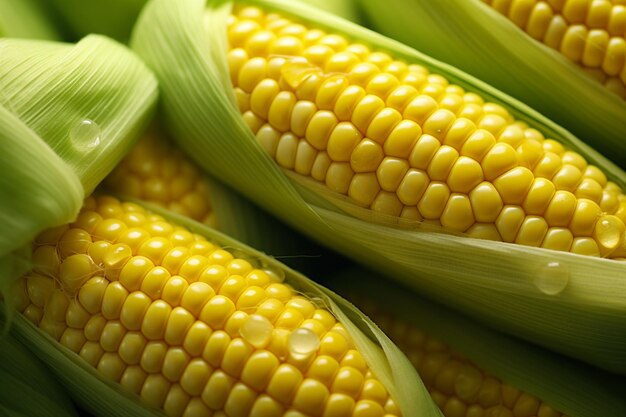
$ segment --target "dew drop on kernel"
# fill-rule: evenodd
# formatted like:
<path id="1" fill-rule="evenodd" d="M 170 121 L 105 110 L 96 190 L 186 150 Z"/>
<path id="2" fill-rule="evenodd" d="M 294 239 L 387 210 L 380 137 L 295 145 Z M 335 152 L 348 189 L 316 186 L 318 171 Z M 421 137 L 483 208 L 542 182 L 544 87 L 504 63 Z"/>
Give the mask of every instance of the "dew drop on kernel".
<path id="1" fill-rule="evenodd" d="M 252 314 L 245 321 L 240 328 L 239 332 L 242 338 L 256 348 L 263 348 L 269 343 L 272 333 L 273 327 L 270 321 L 266 318 L 260 315 Z"/>
<path id="2" fill-rule="evenodd" d="M 538 290 L 547 295 L 558 295 L 567 287 L 570 275 L 566 266 L 556 261 L 549 262 L 538 270 L 534 280 L 534 284 Z"/>
<path id="3" fill-rule="evenodd" d="M 101 142 L 101 129 L 97 123 L 88 119 L 84 119 L 76 125 L 70 130 L 70 139 L 74 146 L 76 148 L 82 151 L 88 151 L 98 147 Z"/>
<path id="4" fill-rule="evenodd" d="M 316 333 L 309 329 L 305 328 L 300 328 L 293 331 L 289 337 L 288 342 L 288 346 L 290 354 L 296 357 L 305 357 L 315 352 L 318 348 L 320 344 L 320 340 Z"/>
<path id="5" fill-rule="evenodd" d="M 621 244 L 623 233 L 623 227 L 619 227 L 621 220 L 615 216 L 610 215 L 603 216 L 597 221 L 594 232 L 596 238 L 599 244 L 608 249 L 615 249 Z"/>

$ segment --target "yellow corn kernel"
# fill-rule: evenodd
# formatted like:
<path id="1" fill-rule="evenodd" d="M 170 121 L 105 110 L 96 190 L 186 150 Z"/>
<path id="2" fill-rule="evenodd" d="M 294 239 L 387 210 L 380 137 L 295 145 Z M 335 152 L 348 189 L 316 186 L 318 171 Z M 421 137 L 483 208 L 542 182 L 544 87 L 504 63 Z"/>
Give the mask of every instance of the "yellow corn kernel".
<path id="1" fill-rule="evenodd" d="M 416 326 L 398 319 L 369 300 L 359 300 L 364 312 L 374 319 L 381 328 L 403 351 L 416 368 L 431 396 L 446 417 L 484 417 L 493 416 L 566 417 L 534 395 L 521 391 L 490 374 L 468 359 L 454 349 L 433 336 L 427 334 Z M 377 381 L 366 380 L 361 391 L 361 398 L 365 399 L 370 396 L 377 397 L 380 387 Z M 376 401 L 377 405 L 383 403 Z"/>
<path id="2" fill-rule="evenodd" d="M 113 192 L 159 205 L 172 211 L 210 225 L 215 224 L 211 209 L 210 194 L 208 183 L 198 167 L 193 163 L 178 149 L 161 137 L 152 132 L 148 132 L 104 181 L 104 187 Z"/>
<path id="3" fill-rule="evenodd" d="M 586 70 L 591 69 L 598 70 L 598 76 L 593 76 L 609 90 L 622 98 L 626 98 L 626 85 L 623 79 L 617 78 L 625 68 L 626 42 L 625 38 L 626 18 L 626 7 L 622 4 L 605 0 L 555 0 L 546 2 L 533 0 L 483 0 L 518 26 L 530 36 L 550 47 L 559 51 L 566 57 Z M 608 76 L 618 76 L 609 79 Z"/>

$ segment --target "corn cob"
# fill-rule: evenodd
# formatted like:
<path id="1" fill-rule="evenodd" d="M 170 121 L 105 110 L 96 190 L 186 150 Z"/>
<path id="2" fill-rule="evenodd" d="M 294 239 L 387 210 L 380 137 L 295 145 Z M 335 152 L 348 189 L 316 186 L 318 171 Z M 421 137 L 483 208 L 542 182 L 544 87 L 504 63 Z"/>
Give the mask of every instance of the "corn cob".
<path id="1" fill-rule="evenodd" d="M 384 281 L 384 277 L 354 266 L 325 276 L 321 281 L 334 290 L 344 294 L 379 325 L 402 350 L 414 365 L 432 397 L 446 417 L 551 417 L 616 416 L 626 414 L 626 400 L 623 396 L 618 377 L 565 358 L 485 327 L 459 313 L 419 296 L 403 287 Z"/>
<path id="2" fill-rule="evenodd" d="M 426 220 L 453 232 L 463 232 L 471 236 L 596 256 L 622 258 L 626 215 L 626 197 L 618 185 L 609 181 L 599 168 L 587 163 L 583 157 L 513 118 L 504 107 L 490 103 L 418 65 L 410 65 L 340 36 L 309 28 L 275 13 L 267 14 L 257 8 L 242 8 L 229 21 L 229 69 L 240 111 L 260 144 L 281 167 L 324 183 L 330 190 L 349 196 L 353 202 L 381 213 L 419 221 Z"/>
<path id="3" fill-rule="evenodd" d="M 317 97 L 309 100 L 310 119 L 300 106 L 302 123 L 290 116 L 277 135 L 261 135 L 263 120 L 253 112 L 267 110 L 268 124 L 273 123 L 271 107 L 263 99 L 290 96 L 284 89 L 303 87 L 304 93 L 318 93 L 317 83 L 337 81 L 337 88 L 353 91 L 359 86 L 343 84 L 341 66 L 351 62 L 349 50 L 330 63 L 336 71 L 326 79 L 320 66 L 288 51 L 303 41 L 280 35 L 282 53 L 270 55 L 265 68 L 262 57 L 228 58 L 233 22 L 233 2 L 155 0 L 144 9 L 131 44 L 157 76 L 164 95 L 163 107 L 173 136 L 189 155 L 206 171 L 294 227 L 322 243 L 405 284 L 465 312 L 498 329 L 617 372 L 626 372 L 626 327 L 623 316 L 626 287 L 622 262 L 537 247 L 488 240 L 470 239 L 448 228 L 449 233 L 434 233 L 442 230 L 440 217 L 428 215 L 417 221 L 396 216 L 392 216 L 360 206 L 346 195 L 309 176 L 297 173 L 298 149 L 310 158 L 307 135 L 308 129 L 314 154 L 329 154 L 332 133 L 347 110 L 317 109 Z M 552 200 L 563 177 L 539 178 L 525 165 L 546 154 L 561 170 L 563 159 L 582 156 L 588 165 L 599 167 L 607 179 L 622 188 L 626 182 L 626 174 L 568 132 L 521 103 L 458 70 L 382 36 L 328 14 L 282 0 L 255 0 L 245 3 L 262 9 L 262 15 L 284 16 L 271 25 L 289 27 L 288 21 L 300 22 L 287 30 L 315 34 L 329 34 L 324 42 L 334 45 L 354 39 L 367 48 L 351 46 L 357 51 L 373 51 L 374 60 L 388 56 L 397 61 L 424 67 L 432 75 L 422 74 L 427 80 L 441 76 L 449 83 L 438 88 L 443 94 L 450 85 L 462 98 L 479 96 L 481 113 L 486 104 L 508 124 L 512 123 L 522 141 L 533 143 L 510 170 L 530 173 L 531 182 L 552 183 L 544 198 Z M 432 136 L 440 149 L 454 148 L 436 139 L 447 128 L 445 116 L 429 124 L 418 124 L 420 137 Z M 231 72 L 256 76 L 236 77 L 258 88 L 248 90 L 249 102 L 232 87 Z M 496 212 L 508 205 L 519 206 L 520 220 L 513 222 L 511 234 L 515 236 L 528 215 L 521 203 L 495 203 Z M 295 155 L 292 168 L 283 168 L 268 156 L 263 144 L 277 155 Z M 493 136 L 493 148 L 502 148 L 491 131 L 497 124 L 479 127 L 468 118 L 471 132 L 485 132 L 483 137 Z M 337 162 L 332 170 L 347 173 L 332 178 L 353 180 L 351 160 Z M 525 199 L 528 183 L 522 180 L 505 193 L 508 198 Z M 367 121 L 362 137 L 370 130 L 376 140 L 375 117 L 363 109 L 358 116 Z M 542 240 L 549 227 L 541 227 L 552 215 L 544 212 L 534 226 Z M 429 173 L 443 176 L 444 190 L 448 189 L 449 165 L 443 164 L 446 169 Z M 239 29 L 242 39 L 261 25 L 257 22 Z M 623 241 L 621 218 L 611 233 Z M 571 193 L 576 201 L 593 201 L 578 197 L 571 191 L 558 190 L 559 197 Z M 280 84 L 275 69 L 268 63 L 283 64 Z M 513 117 L 510 121 L 493 109 L 500 106 Z M 278 151 L 278 138 L 288 136 L 282 153 Z M 370 111 L 385 114 L 374 99 Z M 369 173 L 378 179 L 379 160 L 375 165 Z M 335 99 L 327 89 L 322 104 Z M 312 144 L 321 144 L 329 149 L 320 153 Z M 462 156 L 456 148 L 452 154 L 453 163 Z M 586 219 L 597 225 L 598 216 L 593 214 Z M 437 113 L 450 114 L 436 102 Z M 250 9 L 251 19 L 259 16 L 258 9 Z M 278 85 L 264 91 L 259 87 L 271 85 L 274 80 Z M 330 159 L 322 167 L 325 174 L 330 170 Z M 494 184 L 500 176 L 488 170 L 496 179 L 484 179 Z M 323 115 L 314 125 L 312 113 Z M 479 155 L 481 174 L 486 158 Z M 375 150 L 385 146 L 371 139 Z M 622 247 L 607 255 L 617 258 Z M 315 49 L 319 52 L 333 48 L 326 45 Z M 424 102 L 437 101 L 425 93 Z M 569 212 L 567 203 L 556 208 Z M 450 123 L 461 120 L 454 113 Z M 551 158 L 561 152 L 563 146 L 563 157 Z M 487 120 L 500 119 L 489 114 Z M 595 254 L 606 255 L 605 248 Z M 526 205 L 532 211 L 538 206 Z"/>
<path id="4" fill-rule="evenodd" d="M 249 416 L 399 416 L 400 412 L 382 384 L 373 374 L 343 326 L 330 312 L 297 293 L 270 271 L 256 268 L 249 262 L 180 227 L 174 225 L 132 203 L 121 203 L 110 196 L 89 197 L 77 220 L 72 224 L 49 230 L 39 235 L 33 246 L 34 270 L 18 281 L 16 288 L 19 310 L 39 328 L 79 355 L 105 377 L 140 395 L 148 405 L 164 410 L 168 416 Z"/>
<path id="5" fill-rule="evenodd" d="M 533 38 L 558 51 L 573 62 L 580 65 L 588 74 L 622 99 L 626 99 L 626 3 L 620 0 L 555 0 L 551 1 L 489 0 L 482 0 L 510 20 Z"/>
<path id="6" fill-rule="evenodd" d="M 111 192 L 157 204 L 173 212 L 204 223 L 210 226 L 215 226 L 214 214 L 211 208 L 209 184 L 197 166 L 183 155 L 181 151 L 155 132 L 153 131 L 146 134 L 104 181 L 103 185 Z"/>
<path id="7" fill-rule="evenodd" d="M 371 317 L 381 328 L 407 355 L 409 359 L 416 368 L 431 396 L 446 417 L 568 417 L 539 398 L 503 381 L 496 376 L 483 369 L 464 355 L 439 339 L 426 333 L 421 329 L 394 316 L 369 300 L 356 301 L 366 315 Z"/>

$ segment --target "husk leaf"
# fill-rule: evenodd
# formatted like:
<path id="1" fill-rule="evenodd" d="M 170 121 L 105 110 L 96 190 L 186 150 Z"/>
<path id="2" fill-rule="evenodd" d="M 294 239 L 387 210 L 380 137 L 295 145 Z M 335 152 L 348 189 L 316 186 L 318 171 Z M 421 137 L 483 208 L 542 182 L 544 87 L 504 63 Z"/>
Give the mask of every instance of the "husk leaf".
<path id="1" fill-rule="evenodd" d="M 265 153 L 243 121 L 236 106 L 226 66 L 226 37 L 225 22 L 232 3 L 219 1 L 187 0 L 153 0 L 144 9 L 134 33 L 132 47 L 155 73 L 162 89 L 163 108 L 175 140 L 208 172 L 282 220 L 316 240 L 417 290 L 463 311 L 498 329 L 617 372 L 626 372 L 626 266 L 620 262 L 510 244 L 472 239 L 438 232 L 419 223 L 401 222 L 363 209 L 351 208 L 348 215 L 342 208 L 351 207 L 346 199 L 295 175 L 286 175 Z M 249 3 L 290 15 L 332 32 L 338 32 L 411 63 L 418 63 L 488 100 L 502 104 L 516 117 L 585 156 L 589 162 L 601 167 L 612 180 L 623 186 L 626 176 L 619 168 L 566 131 L 520 102 L 468 75 L 399 43 L 328 14 L 282 0 L 256 0 Z M 565 284 L 559 293 L 550 295 L 540 290 L 537 281 L 550 279 L 549 271 L 555 264 Z"/>
<path id="2" fill-rule="evenodd" d="M 37 39 L 59 40 L 60 36 L 57 30 L 48 18 L 40 4 L 35 0 L 0 0 L 0 37 L 28 38 Z"/>
<path id="3" fill-rule="evenodd" d="M 48 227 L 55 226 L 71 221 L 79 211 L 84 197 L 82 185 L 76 175 L 58 155 L 15 115 L 0 105 L 0 141 L 3 149 L 0 153 L 0 199 L 3 203 L 0 213 L 0 228 L 4 231 L 0 236 L 0 257 L 17 248 L 25 245 L 33 239 L 38 231 Z"/>
<path id="4" fill-rule="evenodd" d="M 78 39 L 88 34 L 95 33 L 106 35 L 122 42 L 128 42 L 134 23 L 147 0 L 39 0 L 38 1 L 49 1 L 49 5 L 59 17 L 60 23 L 70 28 L 71 37 Z M 355 0 L 292 0 L 300 1 L 341 16 L 352 21 L 358 21 L 360 12 Z M 0 6 L 3 1 L 13 1 L 11 0 L 0 0 Z"/>
<path id="5" fill-rule="evenodd" d="M 146 0 L 46 0 L 58 16 L 59 23 L 69 28 L 71 38 L 78 39 L 92 33 L 102 34 L 123 42 L 127 42 L 133 25 Z"/>
<path id="6" fill-rule="evenodd" d="M 559 52 L 533 39 L 507 18 L 479 0 L 393 0 L 382 2 L 375 0 L 360 0 L 360 5 L 373 27 L 377 31 L 407 44 L 433 57 L 451 64 L 487 82 L 497 88 L 519 99 L 561 125 L 605 155 L 623 167 L 626 160 L 626 102 L 584 73 L 580 67 L 567 59 Z"/>
<path id="7" fill-rule="evenodd" d="M 10 417 L 66 417 L 77 416 L 77 412 L 66 393 L 59 386 L 51 373 L 41 361 L 23 345 L 19 343 L 13 333 L 0 337 L 0 380 L 2 384 L 0 391 L 0 415 Z M 0 323 L 2 323 L 2 312 L 4 308 L 0 302 Z"/>
<path id="8" fill-rule="evenodd" d="M 139 60 L 125 47 L 105 37 L 91 34 L 74 45 L 48 42 L 7 39 L 0 40 L 0 102 L 21 119 L 45 141 L 72 169 L 80 178 L 87 195 L 109 173 L 130 148 L 149 120 L 157 98 L 157 84 L 153 76 Z M 92 125 L 82 125 L 86 121 L 90 121 Z"/>

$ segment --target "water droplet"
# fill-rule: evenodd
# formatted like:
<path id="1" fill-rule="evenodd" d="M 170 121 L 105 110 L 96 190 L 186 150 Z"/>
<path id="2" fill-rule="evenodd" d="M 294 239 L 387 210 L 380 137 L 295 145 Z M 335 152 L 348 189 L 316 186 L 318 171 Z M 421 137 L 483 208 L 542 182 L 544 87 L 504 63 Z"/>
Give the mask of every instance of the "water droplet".
<path id="1" fill-rule="evenodd" d="M 255 314 L 251 314 L 245 321 L 240 328 L 239 332 L 242 338 L 252 345 L 257 348 L 263 348 L 268 344 L 271 338 L 273 327 L 270 321 L 263 316 Z"/>
<path id="2" fill-rule="evenodd" d="M 316 351 L 320 344 L 320 340 L 316 333 L 309 329 L 304 328 L 300 328 L 293 331 L 289 337 L 288 342 L 288 346 L 290 354 L 295 357 L 305 357 L 310 355 Z"/>
<path id="3" fill-rule="evenodd" d="M 622 242 L 624 229 L 622 225 L 623 223 L 619 218 L 613 215 L 603 215 L 596 223 L 594 231 L 594 237 L 602 247 L 611 250 L 617 248 Z"/>
<path id="4" fill-rule="evenodd" d="M 483 379 L 481 372 L 473 366 L 469 365 L 464 365 L 460 370 L 455 382 L 455 393 L 460 398 L 467 401 L 471 401 L 480 389 Z"/>
<path id="5" fill-rule="evenodd" d="M 566 266 L 554 261 L 548 263 L 539 269 L 534 281 L 535 286 L 543 293 L 549 295 L 558 295 L 565 289 L 569 281 L 569 272 Z"/>
<path id="6" fill-rule="evenodd" d="M 88 151 L 98 147 L 101 142 L 101 130 L 98 124 L 91 120 L 85 119 L 72 128 L 70 132 L 70 139 L 74 146 L 76 148 L 82 151 Z"/>

